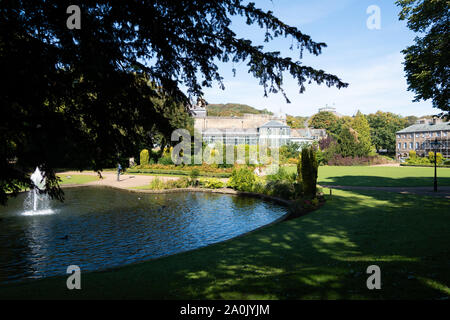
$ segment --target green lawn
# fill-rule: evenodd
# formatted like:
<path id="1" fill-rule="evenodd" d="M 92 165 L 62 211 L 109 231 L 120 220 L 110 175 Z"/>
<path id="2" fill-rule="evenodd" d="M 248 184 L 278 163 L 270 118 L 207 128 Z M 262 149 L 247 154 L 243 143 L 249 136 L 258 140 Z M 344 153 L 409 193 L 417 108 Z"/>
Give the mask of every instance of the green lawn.
<path id="1" fill-rule="evenodd" d="M 390 187 L 404 187 L 433 186 L 434 168 L 408 167 L 381 167 L 353 166 L 343 167 L 323 166 L 319 168 L 318 183 L 324 185 L 359 186 Z M 450 186 L 450 168 L 438 168 L 438 184 L 444 186 Z M 291 172 L 295 172 L 297 167 L 286 167 Z"/>
<path id="2" fill-rule="evenodd" d="M 197 250 L 143 263 L 127 266 L 109 271 L 82 274 L 82 290 L 65 290 L 66 277 L 51 278 L 20 285 L 9 285 L 0 287 L 0 298 L 32 297 L 37 298 L 135 298 L 170 299 L 409 299 L 444 299 L 450 297 L 450 213 L 448 199 L 368 191 L 349 192 L 336 189 L 332 199 L 328 199 L 324 207 L 303 217 L 273 225 L 243 237 Z M 369 291 L 366 286 L 366 268 L 374 264 L 380 266 L 382 274 L 382 290 Z"/>
<path id="3" fill-rule="evenodd" d="M 61 185 L 74 184 L 81 184 L 98 180 L 98 176 L 90 175 L 80 175 L 76 174 L 78 175 L 58 175 L 61 179 Z"/>

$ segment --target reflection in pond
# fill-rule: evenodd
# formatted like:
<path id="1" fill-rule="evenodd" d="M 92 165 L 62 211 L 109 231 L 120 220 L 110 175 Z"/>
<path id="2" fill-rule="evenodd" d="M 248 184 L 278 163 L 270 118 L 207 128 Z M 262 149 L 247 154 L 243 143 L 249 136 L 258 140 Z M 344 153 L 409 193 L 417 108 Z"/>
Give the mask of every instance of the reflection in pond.
<path id="1" fill-rule="evenodd" d="M 65 274 L 68 265 L 79 265 L 82 271 L 96 270 L 114 267 L 189 250 L 226 240 L 265 225 L 283 216 L 286 212 L 284 208 L 275 204 L 252 198 L 206 193 L 146 194 L 130 192 L 107 188 L 85 187 L 66 189 L 66 199 L 64 203 L 52 201 L 51 205 L 54 213 L 50 215 L 23 216 L 24 193 L 9 201 L 7 207 L 0 207 L 0 283 Z"/>

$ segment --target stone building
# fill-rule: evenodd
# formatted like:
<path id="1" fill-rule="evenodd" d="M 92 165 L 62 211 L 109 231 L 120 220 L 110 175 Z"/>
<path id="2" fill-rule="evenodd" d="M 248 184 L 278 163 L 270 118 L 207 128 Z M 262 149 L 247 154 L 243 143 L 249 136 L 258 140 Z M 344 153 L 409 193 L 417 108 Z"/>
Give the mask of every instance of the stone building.
<path id="1" fill-rule="evenodd" d="M 289 142 L 310 143 L 317 141 L 326 136 L 326 130 L 304 129 L 291 129 L 286 122 L 286 115 L 280 112 L 278 115 L 258 114 L 245 114 L 241 117 L 211 117 L 206 115 L 206 109 L 197 106 L 192 111 L 195 121 L 194 128 L 197 132 L 202 133 L 203 141 L 209 144 L 220 142 L 226 144 L 241 145 L 239 144 L 257 145 L 257 144 L 277 147 L 285 145 Z"/>
<path id="2" fill-rule="evenodd" d="M 444 122 L 439 119 L 419 119 L 416 124 L 415 124 L 397 132 L 396 135 L 396 155 L 398 159 L 409 157 L 409 151 L 414 150 L 420 156 L 424 156 L 428 155 L 428 152 L 433 151 L 430 144 L 431 142 L 436 140 L 440 142 L 440 149 L 437 151 L 443 154 L 444 158 L 450 158 L 450 122 Z"/>
<path id="3" fill-rule="evenodd" d="M 334 106 L 330 106 L 326 105 L 325 107 L 322 107 L 318 109 L 319 114 L 321 112 L 329 112 L 333 114 L 338 117 L 342 117 L 342 115 L 337 112 L 335 107 Z"/>

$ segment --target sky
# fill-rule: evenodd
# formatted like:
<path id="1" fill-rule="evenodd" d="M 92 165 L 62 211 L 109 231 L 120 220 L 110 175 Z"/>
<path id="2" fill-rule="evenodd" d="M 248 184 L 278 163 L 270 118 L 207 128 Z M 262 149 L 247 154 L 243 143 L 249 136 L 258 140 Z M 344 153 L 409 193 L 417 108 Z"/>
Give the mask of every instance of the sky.
<path id="1" fill-rule="evenodd" d="M 400 8 L 395 5 L 394 0 L 256 0 L 256 6 L 266 10 L 270 10 L 282 21 L 297 28 L 317 42 L 324 42 L 328 45 L 318 57 L 305 52 L 301 63 L 336 75 L 345 82 L 349 83 L 349 87 L 339 90 L 333 87 L 329 88 L 325 85 L 320 86 L 313 84 L 307 85 L 305 93 L 299 95 L 299 86 L 287 73 L 284 78 L 284 88 L 291 102 L 289 105 L 281 94 L 271 94 L 265 99 L 263 89 L 259 84 L 259 80 L 250 75 L 245 62 L 233 66 L 238 70 L 235 77 L 232 72 L 233 63 L 219 63 L 219 71 L 224 78 L 225 90 L 221 90 L 216 83 L 213 88 L 204 88 L 204 97 L 208 103 L 242 103 L 261 109 L 265 108 L 276 113 L 281 112 L 297 116 L 309 116 L 317 112 L 319 107 L 334 106 L 340 114 L 353 115 L 359 110 L 366 114 L 378 111 L 391 112 L 405 116 L 410 115 L 422 116 L 437 113 L 438 109 L 432 108 L 431 101 L 412 102 L 415 93 L 407 91 L 407 84 L 402 64 L 404 59 L 401 51 L 412 44 L 416 35 L 406 27 L 406 21 L 399 21 L 398 16 Z M 264 45 L 266 51 L 280 51 L 284 55 L 299 59 L 298 51 L 288 49 L 293 42 L 288 38 L 277 38 L 269 43 L 264 43 L 263 39 L 265 31 L 256 26 L 247 26 L 243 17 L 234 17 L 232 27 L 238 37 L 250 39 L 255 44 Z M 371 5 L 380 7 L 380 29 L 368 29 L 367 20 L 372 16 L 366 12 Z"/>

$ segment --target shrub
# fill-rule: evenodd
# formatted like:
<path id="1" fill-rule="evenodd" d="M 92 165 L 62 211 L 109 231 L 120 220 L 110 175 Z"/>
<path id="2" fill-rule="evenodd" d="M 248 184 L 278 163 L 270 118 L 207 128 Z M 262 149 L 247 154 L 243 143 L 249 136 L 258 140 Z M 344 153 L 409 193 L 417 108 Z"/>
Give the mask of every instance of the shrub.
<path id="1" fill-rule="evenodd" d="M 170 189 L 183 188 L 188 188 L 191 184 L 190 180 L 187 178 L 183 177 L 183 178 L 172 180 L 167 181 L 166 186 L 166 188 Z"/>
<path id="2" fill-rule="evenodd" d="M 182 178 L 174 180 L 163 181 L 158 178 L 154 178 L 150 183 L 150 184 L 149 188 L 153 190 L 175 189 L 180 188 L 187 188 L 190 186 L 190 182 L 188 178 Z"/>
<path id="3" fill-rule="evenodd" d="M 196 180 L 199 177 L 200 173 L 199 169 L 195 168 L 191 170 L 189 174 L 189 176 L 192 180 Z"/>
<path id="4" fill-rule="evenodd" d="M 247 167 L 242 167 L 240 168 L 235 168 L 232 173 L 229 183 L 229 186 L 234 189 L 240 191 L 248 192 L 252 192 L 253 190 L 253 186 L 255 183 L 256 178 L 252 170 Z"/>
<path id="5" fill-rule="evenodd" d="M 297 162 L 297 173 L 296 182 L 301 185 L 302 183 L 302 168 L 301 170 L 302 166 L 301 158 L 300 156 Z"/>
<path id="6" fill-rule="evenodd" d="M 164 153 L 162 157 L 158 160 L 158 164 L 167 165 L 169 165 L 173 164 L 173 163 L 170 153 Z"/>
<path id="7" fill-rule="evenodd" d="M 192 170 L 191 170 L 189 174 L 190 180 L 192 185 L 197 186 L 198 184 L 198 180 L 197 180 L 200 174 L 200 171 L 196 168 Z"/>
<path id="8" fill-rule="evenodd" d="M 296 158 L 299 156 L 301 147 L 300 144 L 293 142 L 289 142 L 289 143 L 285 145 L 280 147 L 279 152 L 281 162 L 285 163 L 286 162 L 291 158 Z"/>
<path id="9" fill-rule="evenodd" d="M 317 152 L 315 148 L 313 147 L 311 147 L 309 151 L 310 153 L 310 164 L 312 171 L 312 178 L 311 182 L 312 188 L 312 195 L 315 196 L 317 192 L 317 188 L 318 170 L 319 164 L 317 158 Z"/>
<path id="10" fill-rule="evenodd" d="M 436 155 L 436 162 L 438 165 L 442 163 L 443 161 L 443 155 L 441 153 L 437 152 Z M 429 152 L 428 157 L 429 160 L 431 164 L 434 164 L 435 159 L 434 158 L 434 152 Z"/>
<path id="11" fill-rule="evenodd" d="M 386 164 L 391 162 L 391 159 L 379 155 L 375 156 L 351 157 L 352 156 L 344 157 L 338 154 L 334 154 L 328 161 L 328 165 L 333 166 L 360 166 L 382 164 Z"/>
<path id="12" fill-rule="evenodd" d="M 289 181 L 293 183 L 296 179 L 297 175 L 295 173 L 293 174 L 288 173 L 288 172 L 285 168 L 281 167 L 280 167 L 276 174 L 266 176 L 266 180 L 271 181 L 281 181 L 285 180 Z"/>
<path id="13" fill-rule="evenodd" d="M 184 170 L 175 170 L 153 169 L 149 169 L 134 168 L 126 170 L 129 173 L 135 173 L 156 174 L 177 175 L 182 175 L 189 176 L 190 171 Z M 223 178 L 227 178 L 231 176 L 231 173 L 221 172 L 213 173 L 215 172 L 201 172 L 201 176 L 212 177 Z"/>
<path id="14" fill-rule="evenodd" d="M 217 179 L 204 179 L 200 181 L 200 184 L 206 188 L 213 189 L 219 189 L 224 187 L 224 183 L 221 181 Z"/>
<path id="15" fill-rule="evenodd" d="M 429 159 L 425 157 L 417 157 L 413 158 L 410 158 L 406 160 L 407 165 L 408 164 L 415 165 L 430 165 L 431 163 Z M 434 154 L 433 156 L 433 162 L 434 160 Z"/>
<path id="16" fill-rule="evenodd" d="M 266 184 L 265 193 L 271 196 L 273 196 L 289 200 L 294 198 L 296 191 L 294 187 L 294 184 L 290 182 L 285 180 L 283 181 L 277 180 L 279 181 L 270 181 Z"/>
<path id="17" fill-rule="evenodd" d="M 440 153 L 436 153 L 436 160 L 437 164 L 439 164 L 443 163 L 444 159 L 442 154 Z"/>
<path id="18" fill-rule="evenodd" d="M 315 196 L 317 189 L 318 161 L 317 163 L 316 152 L 313 146 L 309 148 L 304 148 L 302 151 L 301 164 L 302 186 L 303 191 L 306 195 L 310 195 Z"/>
<path id="19" fill-rule="evenodd" d="M 164 170 L 174 170 L 190 172 L 193 169 L 199 169 L 201 173 L 206 173 L 204 172 L 213 173 L 227 173 L 231 174 L 231 173 L 233 169 L 232 167 L 228 168 L 222 167 L 218 168 L 208 164 L 196 165 L 179 166 L 172 164 L 167 165 L 159 164 L 148 164 L 150 165 L 140 166 L 142 165 L 136 166 L 136 169 L 141 169 Z"/>
<path id="20" fill-rule="evenodd" d="M 253 185 L 253 187 L 252 192 L 262 194 L 266 194 L 267 192 L 266 188 L 265 187 L 265 183 L 257 179 Z"/>
<path id="21" fill-rule="evenodd" d="M 319 142 L 319 146 L 320 150 L 325 150 L 329 148 L 335 142 L 331 135 L 329 135 L 325 138 L 322 138 Z"/>
<path id="22" fill-rule="evenodd" d="M 149 151 L 147 149 L 143 149 L 140 153 L 140 165 L 148 165 L 149 163 Z"/>
<path id="23" fill-rule="evenodd" d="M 301 198 L 296 200 L 292 203 L 290 207 L 291 215 L 294 217 L 298 217 L 318 208 L 319 204 L 320 203 L 318 198 L 309 199 L 307 198 Z"/>
<path id="24" fill-rule="evenodd" d="M 320 150 L 317 150 L 316 154 L 317 160 L 319 165 L 323 165 L 326 164 L 325 156 L 324 152 L 319 149 Z"/>
<path id="25" fill-rule="evenodd" d="M 417 155 L 416 151 L 412 150 L 410 150 L 409 153 L 409 157 L 410 159 L 414 159 L 418 156 Z"/>
<path id="26" fill-rule="evenodd" d="M 164 182 L 158 178 L 157 177 L 151 181 L 150 184 L 150 189 L 155 190 L 160 190 L 164 189 Z"/>

